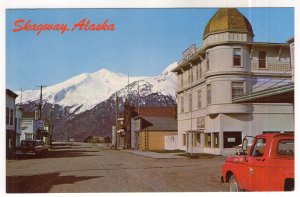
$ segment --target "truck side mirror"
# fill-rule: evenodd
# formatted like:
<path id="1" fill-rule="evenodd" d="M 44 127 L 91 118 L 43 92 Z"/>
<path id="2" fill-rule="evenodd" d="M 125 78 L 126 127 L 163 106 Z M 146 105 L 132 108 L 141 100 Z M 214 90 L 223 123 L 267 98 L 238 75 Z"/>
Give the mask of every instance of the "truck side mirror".
<path id="1" fill-rule="evenodd" d="M 242 148 L 243 151 L 247 151 L 248 140 L 247 139 L 243 139 Z"/>

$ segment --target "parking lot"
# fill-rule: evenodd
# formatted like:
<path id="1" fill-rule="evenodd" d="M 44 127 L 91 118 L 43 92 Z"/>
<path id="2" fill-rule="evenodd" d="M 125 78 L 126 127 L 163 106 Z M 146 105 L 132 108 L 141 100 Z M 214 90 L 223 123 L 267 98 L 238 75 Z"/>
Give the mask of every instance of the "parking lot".
<path id="1" fill-rule="evenodd" d="M 56 145 L 45 157 L 37 158 L 29 156 L 21 158 L 18 160 L 7 160 L 6 167 L 7 182 L 6 189 L 8 193 L 37 193 L 60 192 L 68 193 L 91 192 L 205 192 L 226 191 L 226 185 L 220 182 L 221 170 L 221 166 L 225 158 L 220 156 L 208 159 L 190 159 L 185 157 L 173 159 L 162 159 L 150 158 L 124 151 L 112 150 L 105 150 L 100 148 L 94 144 L 82 143 L 75 143 L 72 145 Z"/>

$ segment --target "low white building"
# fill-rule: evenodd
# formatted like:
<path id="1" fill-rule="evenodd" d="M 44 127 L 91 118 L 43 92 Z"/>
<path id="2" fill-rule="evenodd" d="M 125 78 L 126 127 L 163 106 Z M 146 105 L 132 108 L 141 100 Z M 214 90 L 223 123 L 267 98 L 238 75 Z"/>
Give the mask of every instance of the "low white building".
<path id="1" fill-rule="evenodd" d="M 242 138 L 247 135 L 254 136 L 261 133 L 270 132 L 294 132 L 293 111 L 293 105 L 290 103 L 234 103 L 232 100 L 245 94 L 251 93 L 278 86 L 287 85 L 292 83 L 292 78 L 290 60 L 290 49 L 288 43 L 265 43 L 252 41 L 254 36 L 251 25 L 245 16 L 242 15 L 237 9 L 227 8 L 218 9 L 218 10 L 207 24 L 203 36 L 203 44 L 198 49 L 194 45 L 188 49 L 183 54 L 183 59 L 173 71 L 177 73 L 178 79 L 177 97 L 178 107 L 178 148 L 187 152 L 202 153 L 209 153 L 219 155 L 228 155 L 234 152 L 234 147 L 242 143 Z"/>
<path id="2" fill-rule="evenodd" d="M 23 115 L 21 122 L 21 133 L 20 140 L 30 140 L 34 139 L 37 128 L 36 127 L 35 112 L 24 112 Z"/>

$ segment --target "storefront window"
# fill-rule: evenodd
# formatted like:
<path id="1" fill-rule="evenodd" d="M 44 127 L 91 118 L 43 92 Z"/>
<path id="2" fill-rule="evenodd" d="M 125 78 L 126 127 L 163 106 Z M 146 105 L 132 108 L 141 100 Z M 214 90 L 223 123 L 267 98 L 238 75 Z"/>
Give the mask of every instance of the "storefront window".
<path id="1" fill-rule="evenodd" d="M 186 140 L 187 142 L 186 135 L 186 134 L 183 134 L 183 146 L 186 146 Z"/>
<path id="2" fill-rule="evenodd" d="M 232 148 L 241 144 L 242 144 L 242 132 L 224 132 L 223 135 L 224 148 Z"/>
<path id="3" fill-rule="evenodd" d="M 196 147 L 198 142 L 199 144 L 200 142 L 200 141 L 198 137 L 198 135 L 201 135 L 199 134 L 195 133 L 192 135 L 193 139 L 193 146 Z"/>
<path id="4" fill-rule="evenodd" d="M 196 139 L 198 143 L 201 143 L 201 137 L 200 133 L 197 133 L 196 135 Z"/>
<path id="5" fill-rule="evenodd" d="M 209 133 L 205 133 L 205 147 L 209 147 L 210 149 L 211 145 L 211 134 Z"/>
<path id="6" fill-rule="evenodd" d="M 213 133 L 213 147 L 215 148 L 219 148 L 219 132 L 215 132 L 217 133 Z"/>

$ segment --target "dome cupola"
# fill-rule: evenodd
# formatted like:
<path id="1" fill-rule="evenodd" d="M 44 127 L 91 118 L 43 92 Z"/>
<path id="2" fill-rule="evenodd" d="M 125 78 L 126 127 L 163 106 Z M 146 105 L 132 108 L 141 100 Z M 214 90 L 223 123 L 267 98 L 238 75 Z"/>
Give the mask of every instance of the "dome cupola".
<path id="1" fill-rule="evenodd" d="M 235 8 L 220 8 L 214 15 L 207 24 L 205 30 L 203 34 L 203 40 L 209 36 L 210 35 L 214 34 L 227 32 L 236 33 L 247 33 L 250 37 L 254 36 L 252 28 L 250 23 L 246 17 L 242 14 Z"/>

